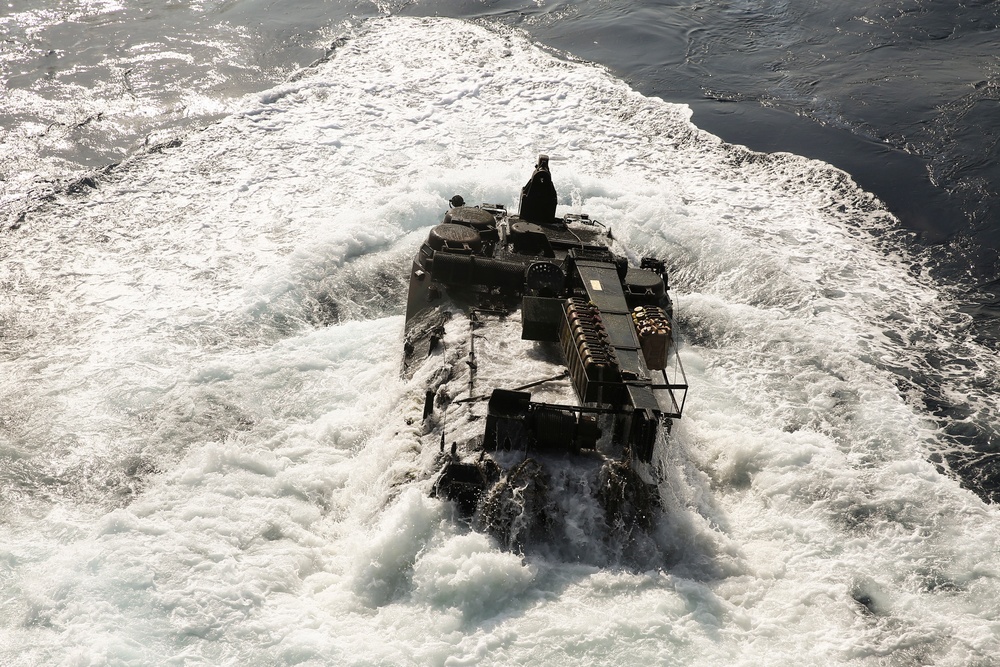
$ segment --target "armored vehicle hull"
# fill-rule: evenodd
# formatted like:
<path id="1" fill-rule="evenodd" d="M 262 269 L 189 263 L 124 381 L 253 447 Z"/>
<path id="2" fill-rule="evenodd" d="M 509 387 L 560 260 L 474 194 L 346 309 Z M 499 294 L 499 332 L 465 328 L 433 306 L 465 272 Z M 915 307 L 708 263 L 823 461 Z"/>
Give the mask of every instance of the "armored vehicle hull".
<path id="1" fill-rule="evenodd" d="M 634 267 L 617 251 L 611 231 L 586 215 L 556 216 L 556 196 L 546 156 L 541 156 L 521 196 L 516 216 L 501 205 L 466 206 L 458 195 L 418 252 L 411 267 L 406 314 L 403 375 L 420 377 L 427 385 L 423 412 L 425 445 L 438 446 L 432 493 L 450 500 L 464 517 L 515 549 L 572 529 L 629 530 L 651 526 L 659 499 L 655 461 L 657 448 L 664 446 L 672 421 L 681 417 L 688 386 L 677 353 L 665 263 L 650 256 Z M 586 507 L 586 521 L 576 516 Z"/>

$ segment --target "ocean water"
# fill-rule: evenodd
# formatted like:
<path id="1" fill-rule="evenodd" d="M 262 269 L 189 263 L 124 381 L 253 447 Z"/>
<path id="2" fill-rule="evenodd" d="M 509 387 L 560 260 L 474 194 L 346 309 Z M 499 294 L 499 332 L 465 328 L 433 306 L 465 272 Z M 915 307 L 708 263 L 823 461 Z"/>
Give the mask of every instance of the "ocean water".
<path id="1" fill-rule="evenodd" d="M 296 3 L 10 3 L 2 16 L 0 310 L 0 665 L 374 664 L 759 664 L 991 665 L 1000 651 L 997 482 L 997 361 L 990 292 L 995 144 L 990 142 L 996 7 L 967 3 L 949 13 L 917 2 L 825 9 L 814 3 Z M 448 505 L 432 499 L 410 417 L 422 410 L 423 387 L 399 379 L 403 292 L 408 259 L 455 192 L 469 201 L 511 202 L 540 151 L 550 153 L 563 212 L 589 211 L 635 253 L 663 256 L 671 271 L 691 394 L 658 463 L 662 470 L 661 565 L 645 569 L 512 554 L 457 521 Z M 945 216 L 929 221 L 898 204 L 910 200 Z"/>

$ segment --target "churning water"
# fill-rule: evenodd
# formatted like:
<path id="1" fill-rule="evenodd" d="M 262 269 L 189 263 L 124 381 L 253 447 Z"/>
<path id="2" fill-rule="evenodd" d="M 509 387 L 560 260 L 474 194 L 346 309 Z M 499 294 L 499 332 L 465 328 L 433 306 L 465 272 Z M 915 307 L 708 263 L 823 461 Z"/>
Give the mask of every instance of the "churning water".
<path id="1" fill-rule="evenodd" d="M 539 664 L 782 664 L 989 665 L 1000 652 L 1000 576 L 995 559 L 1000 527 L 987 460 L 971 460 L 998 432 L 996 353 L 970 337 L 949 291 L 930 280 L 927 257 L 878 201 L 840 170 L 793 153 L 761 154 L 724 142 L 692 125 L 690 107 L 644 96 L 602 68 L 551 54 L 509 27 L 435 18 L 390 17 L 356 22 L 330 56 L 271 89 L 227 100 L 222 120 L 177 141 L 157 142 L 88 178 L 38 185 L 64 168 L 55 157 L 6 172 L 5 200 L 13 220 L 0 238 L 0 513 L 0 661 L 11 664 Z M 469 201 L 511 202 L 539 152 L 549 153 L 563 212 L 585 211 L 606 224 L 632 253 L 664 257 L 670 269 L 691 391 L 686 411 L 657 460 L 663 472 L 662 564 L 646 571 L 510 553 L 456 520 L 449 506 L 431 498 L 409 417 L 422 407 L 423 387 L 399 379 L 404 283 L 410 256 L 454 193 Z M 14 160 L 48 140 L 18 124 L 6 153 Z"/>

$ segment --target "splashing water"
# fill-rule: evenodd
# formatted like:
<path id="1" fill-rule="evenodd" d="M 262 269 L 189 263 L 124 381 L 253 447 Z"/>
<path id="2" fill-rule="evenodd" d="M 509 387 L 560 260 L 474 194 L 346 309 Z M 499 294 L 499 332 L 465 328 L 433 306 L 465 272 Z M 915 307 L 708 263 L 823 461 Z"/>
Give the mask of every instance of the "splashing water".
<path id="1" fill-rule="evenodd" d="M 998 653 L 998 513 L 945 470 L 954 425 L 926 408 L 928 386 L 966 413 L 982 432 L 996 432 L 995 358 L 961 337 L 956 315 L 894 240 L 892 218 L 841 171 L 789 154 L 760 155 L 724 143 L 690 125 L 688 108 L 643 97 L 596 66 L 555 58 L 519 35 L 441 19 L 384 19 L 367 23 L 328 61 L 243 104 L 240 111 L 173 147 L 132 157 L 78 194 L 65 193 L 29 212 L 0 248 L 0 451 L 2 455 L 2 659 L 11 664 L 635 664 L 797 664 L 805 654 L 827 663 L 985 665 Z M 540 556 L 523 560 L 455 520 L 450 506 L 428 497 L 408 416 L 421 411 L 422 387 L 398 379 L 402 323 L 398 282 L 422 236 L 457 191 L 469 201 L 512 202 L 529 163 L 548 152 L 564 208 L 580 205 L 634 252 L 667 258 L 685 339 L 681 349 L 692 390 L 684 417 L 661 452 L 663 531 L 673 547 L 665 567 L 637 572 Z"/>

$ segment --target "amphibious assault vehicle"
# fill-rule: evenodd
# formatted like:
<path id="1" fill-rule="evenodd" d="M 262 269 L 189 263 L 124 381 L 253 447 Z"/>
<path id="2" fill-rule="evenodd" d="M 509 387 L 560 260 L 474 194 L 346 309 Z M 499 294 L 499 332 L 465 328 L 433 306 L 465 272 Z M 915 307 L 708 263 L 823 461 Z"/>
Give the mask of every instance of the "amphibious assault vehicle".
<path id="1" fill-rule="evenodd" d="M 403 376 L 425 378 L 423 442 L 437 448 L 432 494 L 452 501 L 466 518 L 516 549 L 545 533 L 585 530 L 600 522 L 603 530 L 649 526 L 659 501 L 654 454 L 683 410 L 688 386 L 676 349 L 668 278 L 663 260 L 646 256 L 634 267 L 618 249 L 610 229 L 581 213 L 556 216 L 557 198 L 546 155 L 542 155 L 522 191 L 516 216 L 501 205 L 468 206 L 456 195 L 441 224 L 432 228 L 411 265 L 405 325 Z"/>

